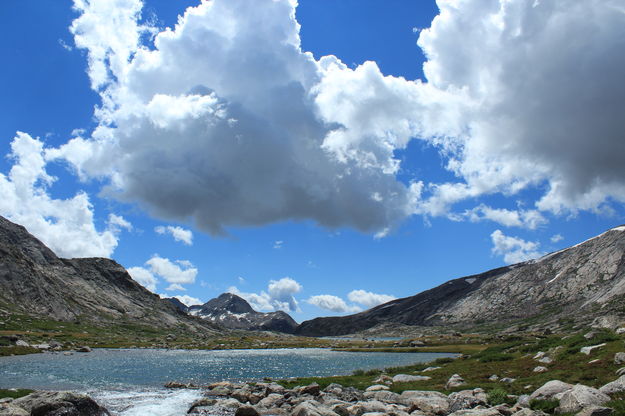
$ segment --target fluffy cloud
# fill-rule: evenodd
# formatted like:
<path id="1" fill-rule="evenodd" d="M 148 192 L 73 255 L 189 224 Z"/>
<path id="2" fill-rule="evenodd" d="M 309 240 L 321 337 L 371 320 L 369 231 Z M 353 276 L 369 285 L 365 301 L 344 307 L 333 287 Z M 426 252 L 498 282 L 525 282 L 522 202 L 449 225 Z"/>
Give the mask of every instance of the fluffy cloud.
<path id="1" fill-rule="evenodd" d="M 332 295 L 325 294 L 323 295 L 316 295 L 309 298 L 306 302 L 310 304 L 314 305 L 322 309 L 328 310 L 334 312 L 341 313 L 348 312 L 352 313 L 359 312 L 363 309 L 355 305 L 347 305 L 345 301 L 339 297 Z"/>
<path id="2" fill-rule="evenodd" d="M 0 214 L 12 221 L 23 225 L 34 235 L 61 257 L 110 257 L 118 243 L 118 235 L 122 229 L 131 229 L 132 225 L 122 217 L 110 213 L 106 230 L 98 231 L 95 224 L 93 208 L 86 193 L 80 192 L 71 198 L 63 199 L 56 199 L 50 196 L 49 189 L 57 179 L 46 172 L 49 158 L 43 142 L 19 131 L 11 144 L 11 158 L 13 163 L 7 175 L 0 173 Z"/>
<path id="3" fill-rule="evenodd" d="M 274 242 L 273 247 L 275 249 L 279 249 L 283 248 L 284 244 L 284 241 L 280 240 L 278 240 Z"/>
<path id="4" fill-rule="evenodd" d="M 187 245 L 193 245 L 193 235 L 192 231 L 178 226 L 155 226 L 155 232 L 162 235 L 165 234 L 171 234 L 175 241 L 180 241 Z"/>
<path id="5" fill-rule="evenodd" d="M 504 261 L 509 264 L 517 263 L 543 256 L 543 252 L 539 251 L 540 244 L 537 242 L 526 241 L 517 237 L 507 236 L 498 229 L 491 234 L 491 238 L 493 245 L 492 252 L 495 254 L 504 256 Z"/>
<path id="6" fill-rule="evenodd" d="M 155 292 L 156 288 L 156 285 L 158 281 L 156 277 L 148 270 L 142 267 L 132 267 L 127 269 L 128 272 L 133 279 L 134 280 L 152 292 Z"/>
<path id="7" fill-rule="evenodd" d="M 550 239 L 550 240 L 552 243 L 556 243 L 563 240 L 565 238 L 560 234 L 554 234 Z"/>
<path id="8" fill-rule="evenodd" d="M 553 1 L 497 0 L 490 1 L 466 0 L 456 1 L 438 0 L 440 13 L 434 20 L 430 28 L 422 31 L 418 42 L 428 58 L 424 68 L 429 85 L 456 97 L 452 107 L 441 102 L 452 130 L 441 129 L 434 143 L 446 153 L 448 169 L 465 181 L 442 186 L 438 184 L 428 186 L 432 199 L 421 207 L 427 213 L 443 206 L 443 212 L 455 201 L 498 192 L 510 195 L 530 186 L 538 185 L 548 191 L 535 203 L 538 209 L 555 213 L 574 212 L 581 209 L 598 209 L 610 198 L 625 202 L 625 170 L 621 161 L 625 151 L 624 130 L 621 117 L 625 112 L 625 87 L 620 76 L 625 70 L 625 14 L 620 0 L 592 0 L 573 3 L 563 0 Z M 457 134 L 457 126 L 463 126 L 463 134 Z"/>
<path id="9" fill-rule="evenodd" d="M 170 285 L 164 290 L 169 291 L 186 291 L 186 288 L 185 288 L 179 284 L 175 283 L 174 283 Z"/>
<path id="10" fill-rule="evenodd" d="M 267 291 L 262 291 L 259 293 L 251 293 L 241 292 L 237 287 L 233 286 L 228 289 L 228 292 L 235 294 L 243 298 L 249 302 L 253 309 L 258 311 L 281 310 L 294 312 L 299 310 L 298 303 L 294 295 L 302 290 L 302 286 L 292 278 L 286 277 L 279 280 L 270 280 Z"/>
<path id="11" fill-rule="evenodd" d="M 225 227 L 260 225 L 286 220 L 311 219 L 326 227 L 351 227 L 383 237 L 401 220 L 412 214 L 476 221 L 491 220 L 506 226 L 535 228 L 547 221 L 541 211 L 560 214 L 606 209 L 610 201 L 625 202 L 624 135 L 625 87 L 621 75 L 625 70 L 625 17 L 620 0 L 556 1 L 496 0 L 437 0 L 440 12 L 428 29 L 420 30 L 419 43 L 427 58 L 424 68 L 427 82 L 384 76 L 373 61 L 350 69 L 333 55 L 317 59 L 300 49 L 299 26 L 295 19 L 295 0 L 278 0 L 215 0 L 187 9 L 174 28 L 160 31 L 139 23 L 141 0 L 74 0 L 79 15 L 71 27 L 76 46 L 87 51 L 89 77 L 103 100 L 95 115 L 99 125 L 89 137 L 77 136 L 53 154 L 70 162 L 81 177 L 109 178 L 104 193 L 125 201 L 137 202 L 159 218 L 183 221 L 191 219 L 213 234 L 225 233 Z M 401 164 L 395 154 L 416 137 L 439 151 L 444 167 L 458 179 L 439 184 L 424 177 L 407 184 L 396 179 Z M 535 208 L 515 211 L 482 205 L 455 214 L 453 205 L 493 194 L 513 196 L 530 187 L 539 191 L 522 194 Z"/>
<path id="12" fill-rule="evenodd" d="M 168 259 L 155 255 L 146 262 L 152 273 L 166 280 L 167 282 L 177 284 L 189 284 L 194 282 L 197 275 L 198 271 L 191 263 L 185 260 L 178 260 L 173 262 Z"/>
<path id="13" fill-rule="evenodd" d="M 521 227 L 530 229 L 534 229 L 547 223 L 546 219 L 539 211 L 534 209 L 530 210 L 513 210 L 494 208 L 481 204 L 480 205 L 461 214 L 451 214 L 450 218 L 454 220 L 459 220 L 468 219 L 473 222 L 478 222 L 487 220 L 495 222 L 508 227 Z"/>
<path id="14" fill-rule="evenodd" d="M 292 219 L 311 219 L 326 227 L 350 226 L 368 232 L 382 231 L 409 215 L 419 187 L 401 184 L 395 177 L 398 165 L 392 150 L 404 146 L 415 129 L 411 123 L 397 121 L 393 108 L 378 106 L 396 102 L 394 93 L 409 89 L 395 107 L 402 106 L 415 95 L 414 84 L 399 78 L 383 77 L 373 62 L 353 72 L 334 57 L 318 61 L 300 49 L 299 26 L 295 19 L 295 3 L 288 0 L 259 0 L 252 5 L 245 0 L 215 0 L 187 9 L 174 29 L 156 33 L 151 48 L 140 46 L 139 41 L 151 29 L 138 24 L 139 0 L 93 0 L 75 2 L 81 16 L 71 25 L 77 47 L 87 50 L 91 82 L 102 98 L 102 106 L 95 112 L 100 126 L 88 138 L 77 137 L 58 150 L 58 156 L 69 160 L 82 176 L 109 177 L 110 185 L 105 191 L 124 201 L 136 201 L 162 219 L 193 220 L 203 229 L 216 234 L 224 233 L 224 227 L 257 225 Z M 363 91 L 367 108 L 352 113 L 336 89 L 345 77 L 354 79 L 352 93 Z M 101 23 L 112 21 L 119 32 Z"/>
<path id="15" fill-rule="evenodd" d="M 189 284 L 194 282 L 198 273 L 198 269 L 194 267 L 192 263 L 186 260 L 180 260 L 172 261 L 156 254 L 145 263 L 146 267 L 132 267 L 127 270 L 133 279 L 154 293 L 159 277 L 171 284 L 166 290 L 170 291 L 179 290 L 177 291 L 186 290 L 181 284 Z"/>
<path id="16" fill-rule="evenodd" d="M 394 295 L 378 294 L 374 293 L 363 290 L 352 290 L 348 295 L 348 299 L 352 302 L 361 304 L 368 308 L 372 308 L 373 307 L 390 301 L 396 299 Z"/>

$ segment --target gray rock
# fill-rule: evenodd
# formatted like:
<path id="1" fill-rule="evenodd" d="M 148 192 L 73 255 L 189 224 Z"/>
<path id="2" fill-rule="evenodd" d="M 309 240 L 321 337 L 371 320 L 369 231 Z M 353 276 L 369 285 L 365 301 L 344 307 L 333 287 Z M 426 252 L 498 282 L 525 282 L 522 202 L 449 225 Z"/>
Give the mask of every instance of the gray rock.
<path id="1" fill-rule="evenodd" d="M 78 352 L 82 352 L 87 353 L 92 351 L 90 347 L 88 346 L 84 346 L 77 349 L 75 350 Z"/>
<path id="2" fill-rule="evenodd" d="M 339 416 L 335 412 L 320 405 L 316 402 L 311 400 L 307 400 L 297 405 L 291 412 L 291 416 Z"/>
<path id="3" fill-rule="evenodd" d="M 17 340 L 15 343 L 16 346 L 27 347 L 31 346 L 26 342 L 22 340 Z"/>
<path id="4" fill-rule="evenodd" d="M 20 407 L 15 406 L 11 404 L 0 404 L 0 416 L 30 416 L 30 413 Z"/>
<path id="5" fill-rule="evenodd" d="M 619 327 L 621 328 L 617 328 L 615 332 L 620 335 L 621 334 L 625 334 L 625 327 Z"/>
<path id="6" fill-rule="evenodd" d="M 500 379 L 500 382 L 505 383 L 512 383 L 516 381 L 516 379 L 515 378 L 505 377 Z"/>
<path id="7" fill-rule="evenodd" d="M 573 385 L 557 380 L 551 380 L 539 388 L 530 395 L 530 400 L 549 400 L 554 399 L 556 395 L 561 394 L 573 388 Z"/>
<path id="8" fill-rule="evenodd" d="M 377 391 L 373 392 L 364 392 L 364 399 L 371 399 L 379 401 L 386 403 L 401 403 L 401 396 L 396 393 L 388 391 Z"/>
<path id="9" fill-rule="evenodd" d="M 548 371 L 548 369 L 546 367 L 542 366 L 538 366 L 533 369 L 533 372 L 540 373 Z"/>
<path id="10" fill-rule="evenodd" d="M 389 390 L 389 387 L 386 385 L 377 384 L 375 385 L 374 385 L 367 387 L 365 391 L 367 392 L 374 391 Z"/>
<path id="11" fill-rule="evenodd" d="M 625 363 L 625 352 L 617 352 L 614 357 L 614 361 L 617 365 Z"/>
<path id="12" fill-rule="evenodd" d="M 537 360 L 544 357 L 546 354 L 546 352 L 540 351 L 538 352 L 537 352 L 535 356 L 534 355 L 533 359 Z"/>
<path id="13" fill-rule="evenodd" d="M 393 377 L 392 380 L 394 383 L 403 382 L 407 382 L 424 381 L 431 380 L 431 377 L 427 376 L 416 375 L 398 374 Z"/>
<path id="14" fill-rule="evenodd" d="M 194 401 L 188 410 L 186 414 L 191 414 L 196 413 L 196 409 L 203 407 L 212 406 L 216 404 L 217 403 L 217 399 L 209 398 L 204 398 Z"/>
<path id="15" fill-rule="evenodd" d="M 457 392 L 451 393 L 448 397 L 450 401 L 450 412 L 455 412 L 459 410 L 468 409 L 474 408 L 478 406 L 484 406 L 488 404 L 488 399 L 487 395 L 480 388 L 477 392 L 474 390 L 464 390 Z"/>
<path id="16" fill-rule="evenodd" d="M 499 376 L 498 376 L 494 374 L 492 375 L 487 379 L 490 381 L 495 381 L 499 380 Z"/>
<path id="17" fill-rule="evenodd" d="M 616 380 L 606 384 L 599 389 L 602 393 L 609 394 L 619 393 L 625 391 L 625 375 L 623 375 Z"/>
<path id="18" fill-rule="evenodd" d="M 515 405 L 515 407 L 529 408 L 530 406 L 530 396 L 525 394 L 526 395 L 521 395 L 519 396 Z"/>
<path id="19" fill-rule="evenodd" d="M 283 400 L 284 402 L 284 396 L 280 394 L 276 393 L 271 393 L 257 403 L 257 407 L 270 408 L 275 407 L 279 407 L 279 405 Z"/>
<path id="20" fill-rule="evenodd" d="M 461 376 L 457 374 L 453 374 L 448 380 L 445 386 L 447 390 L 461 386 L 467 383 L 464 380 Z"/>
<path id="21" fill-rule="evenodd" d="M 348 407 L 347 409 L 350 414 L 357 415 L 362 415 L 366 413 L 378 412 L 385 413 L 396 409 L 396 407 L 392 407 L 392 405 L 375 400 L 368 401 L 364 401 L 358 402 Z"/>
<path id="22" fill-rule="evenodd" d="M 576 416 L 609 416 L 613 413 L 613 409 L 607 407 L 595 406 L 588 406 L 590 407 L 586 407 L 576 414 Z"/>
<path id="23" fill-rule="evenodd" d="M 583 385 L 577 384 L 570 390 L 564 393 L 560 400 L 559 412 L 577 412 L 586 407 L 593 406 L 600 406 L 609 401 L 610 401 L 610 397 L 597 389 Z"/>
<path id="24" fill-rule="evenodd" d="M 553 359 L 547 356 L 545 356 L 538 360 L 538 362 L 545 364 L 549 364 L 553 362 Z"/>
<path id="25" fill-rule="evenodd" d="M 320 391 L 320 386 L 316 383 L 310 383 L 312 384 L 300 388 L 299 393 L 302 394 L 309 394 L 315 396 L 319 395 Z"/>
<path id="26" fill-rule="evenodd" d="M 583 347 L 580 349 L 580 353 L 582 353 L 588 355 L 593 351 L 593 350 L 598 349 L 603 347 L 607 344 L 603 343 L 601 344 L 599 344 L 591 346 Z"/>
<path id="27" fill-rule="evenodd" d="M 475 408 L 473 409 L 469 409 L 459 410 L 455 412 L 450 414 L 449 416 L 501 416 L 501 413 L 495 408 Z"/>
<path id="28" fill-rule="evenodd" d="M 23 408 L 32 415 L 51 416 L 61 416 L 65 415 L 78 416 L 110 416 L 110 413 L 104 408 L 100 406 L 92 399 L 87 395 L 68 392 L 52 392 L 42 391 L 33 393 L 13 401 L 12 405 Z"/>
<path id="29" fill-rule="evenodd" d="M 437 370 L 442 368 L 443 367 L 438 367 L 434 366 L 436 367 L 428 367 L 422 370 L 421 372 L 428 372 Z"/>
<path id="30" fill-rule="evenodd" d="M 541 411 L 533 410 L 529 408 L 524 408 L 522 409 L 517 411 L 512 414 L 512 416 L 547 416 L 547 414 Z"/>
<path id="31" fill-rule="evenodd" d="M 585 339 L 589 340 L 597 336 L 598 332 L 596 331 L 591 331 L 587 333 L 584 336 Z"/>
<path id="32" fill-rule="evenodd" d="M 616 375 L 622 376 L 620 375 L 625 375 L 625 367 L 623 367 L 615 371 Z"/>
<path id="33" fill-rule="evenodd" d="M 429 415 L 446 415 L 449 411 L 450 405 L 450 401 L 448 397 L 441 393 L 433 391 L 417 391 L 409 390 L 401 393 L 400 397 L 401 403 L 411 408 L 411 410 L 420 410 Z"/>

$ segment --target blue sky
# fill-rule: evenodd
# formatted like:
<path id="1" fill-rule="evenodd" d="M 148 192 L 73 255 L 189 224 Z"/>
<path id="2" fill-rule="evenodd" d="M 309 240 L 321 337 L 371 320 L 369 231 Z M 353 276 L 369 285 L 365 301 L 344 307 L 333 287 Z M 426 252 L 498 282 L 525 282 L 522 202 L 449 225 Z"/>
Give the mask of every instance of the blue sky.
<path id="1" fill-rule="evenodd" d="M 124 0 L 115 1 L 8 1 L 0 2 L 3 64 L 0 68 L 0 133 L 1 137 L 0 188 L 5 196 L 0 214 L 24 225 L 62 256 L 110 256 L 129 269 L 133 277 L 157 293 L 207 300 L 225 291 L 236 291 L 262 310 L 287 309 L 296 320 L 360 311 L 392 297 L 406 297 L 454 278 L 538 256 L 584 240 L 625 222 L 624 126 L 625 89 L 619 75 L 625 70 L 624 13 L 616 1 L 597 1 L 571 8 L 559 0 L 548 6 L 535 2 L 427 1 L 302 0 L 298 6 L 289 1 L 227 2 Z"/>

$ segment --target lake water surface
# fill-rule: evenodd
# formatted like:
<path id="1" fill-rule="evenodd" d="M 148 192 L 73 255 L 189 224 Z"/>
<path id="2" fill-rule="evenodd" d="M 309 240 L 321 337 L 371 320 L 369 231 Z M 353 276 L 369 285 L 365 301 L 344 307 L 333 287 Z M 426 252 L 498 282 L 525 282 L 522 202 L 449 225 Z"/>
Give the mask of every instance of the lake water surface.
<path id="1" fill-rule="evenodd" d="M 117 414 L 125 416 L 143 415 L 166 416 L 184 415 L 190 404 L 202 394 L 198 391 L 171 391 L 161 388 L 168 381 L 203 384 L 224 380 L 235 381 L 253 381 L 268 377 L 275 379 L 294 377 L 325 376 L 349 374 L 355 370 L 392 367 L 432 361 L 441 357 L 449 357 L 455 354 L 433 353 L 409 353 L 339 352 L 322 349 L 205 350 L 120 349 L 95 349 L 90 353 L 75 353 L 69 356 L 49 353 L 0 358 L 0 388 L 24 388 L 58 390 L 71 390 L 88 392 L 102 404 Z"/>

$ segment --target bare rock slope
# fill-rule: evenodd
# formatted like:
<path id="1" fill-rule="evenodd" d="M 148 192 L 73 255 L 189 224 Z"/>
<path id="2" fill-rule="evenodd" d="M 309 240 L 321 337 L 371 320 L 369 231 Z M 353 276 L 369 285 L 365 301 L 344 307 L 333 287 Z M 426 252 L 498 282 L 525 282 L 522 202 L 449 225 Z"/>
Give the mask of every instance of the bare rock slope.
<path id="1" fill-rule="evenodd" d="M 149 325 L 160 328 L 178 327 L 182 325 L 193 331 L 214 331 L 215 325 L 188 316 L 169 302 L 163 300 L 134 281 L 123 267 L 114 261 L 106 258 L 89 258 L 61 259 L 23 227 L 0 217 L 0 309 L 62 321 L 80 320 L 101 323 L 126 322 Z"/>
<path id="2" fill-rule="evenodd" d="M 611 229 L 596 237 L 572 247 L 545 256 L 539 259 L 525 262 L 475 275 L 452 280 L 432 289 L 407 298 L 397 299 L 360 313 L 342 317 L 318 318 L 303 322 L 296 330 L 297 334 L 313 336 L 343 335 L 363 331 L 376 326 L 391 323 L 419 326 L 449 326 L 474 328 L 480 324 L 505 324 L 529 322 L 533 325 L 546 326 L 564 322 L 579 324 L 590 324 L 594 320 L 621 322 L 625 314 L 625 225 Z"/>

